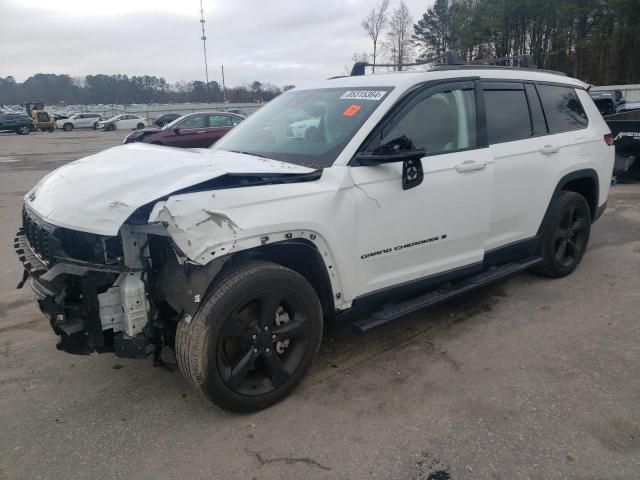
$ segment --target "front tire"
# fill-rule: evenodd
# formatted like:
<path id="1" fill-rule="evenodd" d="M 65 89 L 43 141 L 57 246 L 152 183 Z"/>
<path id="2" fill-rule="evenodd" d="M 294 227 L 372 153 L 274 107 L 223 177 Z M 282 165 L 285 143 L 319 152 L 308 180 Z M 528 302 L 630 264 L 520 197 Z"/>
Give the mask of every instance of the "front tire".
<path id="1" fill-rule="evenodd" d="M 26 126 L 20 126 L 16 131 L 17 134 L 22 135 L 27 135 L 30 133 L 31 129 L 30 127 Z"/>
<path id="2" fill-rule="evenodd" d="M 138 123 L 136 127 L 137 130 L 142 130 L 144 128 L 144 124 L 142 123 Z"/>
<path id="3" fill-rule="evenodd" d="M 65 123 L 63 126 L 63 130 L 67 132 L 73 130 L 73 124 L 69 123 Z"/>
<path id="4" fill-rule="evenodd" d="M 180 370 L 193 386 L 221 408 L 239 412 L 255 411 L 273 405 L 287 396 L 303 378 L 309 369 L 320 345 L 323 323 L 321 306 L 315 291 L 305 278 L 291 270 L 276 264 L 264 262 L 251 262 L 230 272 L 218 283 L 194 317 L 188 323 L 186 318 L 178 323 L 176 338 L 176 355 Z"/>
<path id="5" fill-rule="evenodd" d="M 107 125 L 106 125 L 104 130 L 107 131 L 114 131 L 116 128 L 114 124 L 109 124 Z"/>
<path id="6" fill-rule="evenodd" d="M 558 278 L 568 275 L 574 271 L 584 255 L 590 237 L 591 213 L 588 203 L 582 195 L 574 192 L 562 191 L 555 201 L 545 220 L 540 247 L 540 255 L 543 261 L 537 270 L 544 275 L 553 278 Z"/>

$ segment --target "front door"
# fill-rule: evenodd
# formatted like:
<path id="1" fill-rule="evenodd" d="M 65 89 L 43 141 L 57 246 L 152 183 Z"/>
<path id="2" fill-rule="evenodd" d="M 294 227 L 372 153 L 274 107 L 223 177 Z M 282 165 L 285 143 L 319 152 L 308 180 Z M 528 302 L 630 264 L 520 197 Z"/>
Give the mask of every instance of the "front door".
<path id="1" fill-rule="evenodd" d="M 436 86 L 422 91 L 383 124 L 361 152 L 425 149 L 427 154 L 420 160 L 425 176 L 420 184 L 403 190 L 403 163 L 394 163 L 372 166 L 351 166 L 350 170 L 356 190 L 357 255 L 360 295 L 463 267 L 479 268 L 484 257 L 484 246 L 489 224 L 493 182 L 493 159 L 489 148 L 478 148 L 476 121 L 476 102 L 475 81 L 465 81 Z"/>
<path id="2" fill-rule="evenodd" d="M 179 130 L 168 138 L 163 143 L 169 146 L 173 146 L 185 148 L 201 148 L 207 146 L 207 127 L 208 129 L 207 116 L 204 114 L 200 114 L 189 116 L 176 125 Z"/>

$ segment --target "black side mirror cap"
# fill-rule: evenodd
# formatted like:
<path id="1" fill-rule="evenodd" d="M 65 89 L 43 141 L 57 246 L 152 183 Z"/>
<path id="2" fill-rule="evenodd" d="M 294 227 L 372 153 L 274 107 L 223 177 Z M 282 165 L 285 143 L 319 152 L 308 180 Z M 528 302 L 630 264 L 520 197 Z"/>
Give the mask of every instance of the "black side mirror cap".
<path id="1" fill-rule="evenodd" d="M 413 160 L 418 160 L 422 158 L 426 155 L 426 149 L 415 149 L 413 150 L 400 151 L 392 154 L 376 154 L 369 152 L 365 152 L 357 153 L 354 158 L 356 165 L 369 166 L 373 166 L 388 163 L 392 163 L 403 162 Z"/>

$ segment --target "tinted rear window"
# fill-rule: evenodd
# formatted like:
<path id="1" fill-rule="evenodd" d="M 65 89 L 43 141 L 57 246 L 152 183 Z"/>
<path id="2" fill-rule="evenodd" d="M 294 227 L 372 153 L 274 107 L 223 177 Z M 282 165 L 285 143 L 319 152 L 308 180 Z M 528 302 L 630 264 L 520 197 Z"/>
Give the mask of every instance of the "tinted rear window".
<path id="1" fill-rule="evenodd" d="M 487 116 L 487 128 L 488 140 L 490 144 L 505 142 L 528 138 L 532 135 L 532 129 L 528 105 L 524 89 L 510 89 L 508 90 L 485 90 L 485 101 Z"/>
<path id="2" fill-rule="evenodd" d="M 537 88 L 544 111 L 550 133 L 555 133 L 584 128 L 588 125 L 588 120 L 585 112 L 574 89 L 569 87 L 539 84 L 538 83 Z"/>

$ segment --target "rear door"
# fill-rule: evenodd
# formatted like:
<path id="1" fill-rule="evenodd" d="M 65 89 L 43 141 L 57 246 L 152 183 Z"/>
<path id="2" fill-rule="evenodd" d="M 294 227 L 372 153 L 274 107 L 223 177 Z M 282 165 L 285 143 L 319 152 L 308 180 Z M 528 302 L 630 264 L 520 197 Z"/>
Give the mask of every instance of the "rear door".
<path id="1" fill-rule="evenodd" d="M 484 255 L 484 246 L 488 229 L 492 196 L 493 162 L 490 149 L 484 146 L 484 137 L 479 138 L 477 124 L 476 81 L 465 81 L 440 85 L 424 90 L 384 123 L 361 150 L 366 152 L 410 150 L 424 148 L 427 154 L 420 160 L 425 175 L 421 183 L 409 189 L 403 189 L 403 163 L 391 163 L 373 166 L 351 165 L 350 170 L 355 187 L 356 205 L 355 227 L 360 295 L 444 272 L 459 272 L 479 269 Z"/>
<path id="2" fill-rule="evenodd" d="M 221 138 L 237 124 L 241 122 L 231 115 L 219 114 L 208 114 L 208 125 L 206 137 L 206 145 L 202 146 L 207 147 L 212 145 Z"/>
<path id="3" fill-rule="evenodd" d="M 521 245 L 525 249 L 529 243 L 533 244 L 559 177 L 564 168 L 575 164 L 583 154 L 588 154 L 581 145 L 586 141 L 585 133 L 579 133 L 586 125 L 586 116 L 572 87 L 526 82 L 485 81 L 484 90 L 487 119 L 487 134 L 495 162 L 495 185 L 489 233 L 485 249 L 489 252 L 500 247 Z"/>

